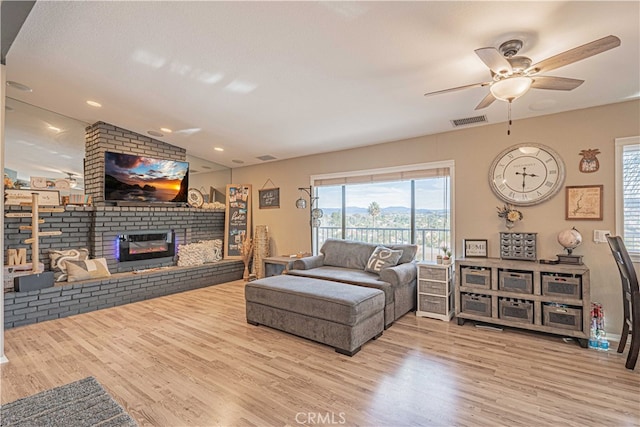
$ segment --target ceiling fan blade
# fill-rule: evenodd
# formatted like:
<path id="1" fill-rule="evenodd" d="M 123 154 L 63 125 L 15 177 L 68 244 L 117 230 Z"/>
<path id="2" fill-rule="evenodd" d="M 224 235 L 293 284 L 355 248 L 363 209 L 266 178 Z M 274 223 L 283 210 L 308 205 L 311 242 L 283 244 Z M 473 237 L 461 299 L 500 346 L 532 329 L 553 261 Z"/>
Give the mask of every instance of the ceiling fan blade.
<path id="1" fill-rule="evenodd" d="M 536 76 L 532 78 L 534 80 L 531 86 L 532 88 L 539 89 L 560 90 L 569 91 L 574 89 L 581 85 L 585 81 L 583 80 L 559 77 L 543 76 Z"/>
<path id="2" fill-rule="evenodd" d="M 533 73 L 546 72 L 587 58 L 606 51 L 619 46 L 621 42 L 619 38 L 612 35 L 608 36 L 569 50 L 556 55 L 541 61 L 531 66 L 527 71 Z"/>
<path id="3" fill-rule="evenodd" d="M 483 83 L 478 83 L 461 86 L 442 90 L 426 93 L 425 92 L 424 96 L 428 96 L 441 94 L 460 90 L 477 87 L 483 87 L 487 86 L 491 84 L 491 82 L 481 82 Z"/>
<path id="4" fill-rule="evenodd" d="M 511 74 L 513 70 L 511 65 L 507 59 L 499 53 L 497 49 L 490 47 L 480 48 L 475 50 L 475 52 L 478 56 L 494 73 L 499 74 Z"/>
<path id="5" fill-rule="evenodd" d="M 485 108 L 492 104 L 496 99 L 493 94 L 490 91 L 475 108 L 475 110 L 477 110 Z"/>

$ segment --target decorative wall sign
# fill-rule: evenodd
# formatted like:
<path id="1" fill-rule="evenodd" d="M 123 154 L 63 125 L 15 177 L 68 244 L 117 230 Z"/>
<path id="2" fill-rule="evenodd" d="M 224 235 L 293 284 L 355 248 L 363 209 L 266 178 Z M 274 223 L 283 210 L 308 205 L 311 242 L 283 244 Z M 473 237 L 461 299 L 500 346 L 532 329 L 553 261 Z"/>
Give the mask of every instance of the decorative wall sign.
<path id="1" fill-rule="evenodd" d="M 38 206 L 60 206 L 60 201 L 59 192 L 51 190 L 11 189 L 5 189 L 5 205 L 13 205 L 15 206 L 23 204 L 32 204 L 32 194 L 35 193 L 39 194 L 38 201 Z"/>
<path id="2" fill-rule="evenodd" d="M 61 190 L 67 190 L 71 188 L 71 184 L 69 180 L 67 179 L 56 179 L 54 183 L 54 188 Z"/>
<path id="3" fill-rule="evenodd" d="M 595 172 L 599 170 L 599 161 L 596 156 L 600 153 L 599 149 L 588 149 L 584 150 L 581 150 L 579 154 L 583 157 L 580 161 L 579 166 L 580 172 L 586 173 L 590 173 Z"/>
<path id="4" fill-rule="evenodd" d="M 581 186 L 566 186 L 566 220 L 602 220 L 603 204 L 603 185 L 585 185 Z"/>
<path id="5" fill-rule="evenodd" d="M 251 185 L 242 185 L 230 184 L 226 186 L 226 207 L 225 224 L 224 259 L 242 259 L 242 247 L 244 239 L 251 237 Z"/>
<path id="6" fill-rule="evenodd" d="M 48 185 L 47 180 L 47 178 L 43 177 L 37 177 L 31 176 L 30 179 L 30 187 L 33 189 L 46 189 Z"/>
<path id="7" fill-rule="evenodd" d="M 259 209 L 280 208 L 280 197 L 279 188 L 269 188 L 267 189 L 263 189 L 259 190 Z"/>
<path id="8" fill-rule="evenodd" d="M 473 257 L 487 257 L 487 249 L 488 245 L 486 239 L 464 239 L 464 258 Z"/>
<path id="9" fill-rule="evenodd" d="M 202 207 L 203 203 L 205 202 L 204 197 L 201 191 L 195 188 L 189 188 L 188 191 L 187 197 L 187 201 L 190 206 L 198 208 Z"/>

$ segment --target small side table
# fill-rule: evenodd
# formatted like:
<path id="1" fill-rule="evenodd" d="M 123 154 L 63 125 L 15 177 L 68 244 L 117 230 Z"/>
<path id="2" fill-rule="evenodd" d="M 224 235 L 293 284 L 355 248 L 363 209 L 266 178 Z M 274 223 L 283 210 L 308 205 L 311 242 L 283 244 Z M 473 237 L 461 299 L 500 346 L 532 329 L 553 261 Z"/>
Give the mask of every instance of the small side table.
<path id="1" fill-rule="evenodd" d="M 265 274 L 265 277 L 268 277 L 287 273 L 293 266 L 294 261 L 299 258 L 294 257 L 284 256 L 273 256 L 271 257 L 267 257 L 263 259 L 263 270 Z"/>
<path id="2" fill-rule="evenodd" d="M 455 312 L 454 307 L 454 293 L 453 293 L 455 269 L 453 263 L 447 264 L 436 264 L 424 262 L 417 262 L 417 305 L 416 316 L 427 317 L 448 321 L 452 318 Z"/>

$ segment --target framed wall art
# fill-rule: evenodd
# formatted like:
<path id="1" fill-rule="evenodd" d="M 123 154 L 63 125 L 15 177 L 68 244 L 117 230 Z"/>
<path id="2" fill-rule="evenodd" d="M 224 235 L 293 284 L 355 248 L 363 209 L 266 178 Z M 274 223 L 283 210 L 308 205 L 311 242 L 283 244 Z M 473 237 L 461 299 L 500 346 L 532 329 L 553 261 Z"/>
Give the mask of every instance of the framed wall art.
<path id="1" fill-rule="evenodd" d="M 565 205 L 566 215 L 565 220 L 602 220 L 603 216 L 603 185 L 584 185 L 580 186 L 566 186 L 566 198 Z"/>
<path id="2" fill-rule="evenodd" d="M 475 257 L 488 257 L 488 241 L 485 239 L 464 239 L 463 243 L 464 251 L 464 258 Z"/>

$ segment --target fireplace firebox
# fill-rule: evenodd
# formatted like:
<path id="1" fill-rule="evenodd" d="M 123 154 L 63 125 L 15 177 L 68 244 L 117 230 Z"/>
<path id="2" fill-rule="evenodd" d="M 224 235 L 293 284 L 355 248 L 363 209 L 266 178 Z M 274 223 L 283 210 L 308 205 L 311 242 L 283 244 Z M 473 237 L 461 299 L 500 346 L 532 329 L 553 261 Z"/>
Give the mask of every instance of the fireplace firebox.
<path id="1" fill-rule="evenodd" d="M 134 231 L 121 234 L 118 237 L 118 248 L 119 262 L 135 261 L 173 257 L 175 254 L 175 234 L 173 230 L 167 231 Z"/>

